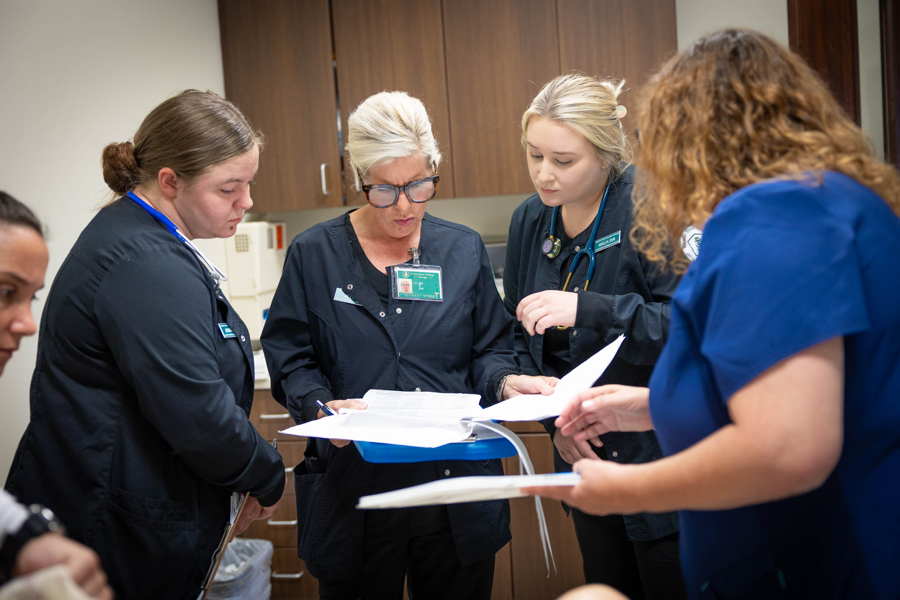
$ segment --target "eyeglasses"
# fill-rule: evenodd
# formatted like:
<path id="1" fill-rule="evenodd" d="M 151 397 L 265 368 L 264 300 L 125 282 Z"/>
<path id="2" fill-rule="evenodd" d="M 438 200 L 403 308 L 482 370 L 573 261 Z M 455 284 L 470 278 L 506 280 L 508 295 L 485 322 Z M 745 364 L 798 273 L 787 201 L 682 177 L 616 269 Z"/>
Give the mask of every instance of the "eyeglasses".
<path id="1" fill-rule="evenodd" d="M 361 189 L 366 195 L 368 203 L 375 208 L 388 208 L 398 203 L 400 192 L 403 191 L 411 203 L 423 203 L 432 199 L 435 195 L 439 178 L 439 174 L 410 182 L 403 186 L 396 186 L 385 184 L 369 185 L 365 184 L 361 185 Z"/>

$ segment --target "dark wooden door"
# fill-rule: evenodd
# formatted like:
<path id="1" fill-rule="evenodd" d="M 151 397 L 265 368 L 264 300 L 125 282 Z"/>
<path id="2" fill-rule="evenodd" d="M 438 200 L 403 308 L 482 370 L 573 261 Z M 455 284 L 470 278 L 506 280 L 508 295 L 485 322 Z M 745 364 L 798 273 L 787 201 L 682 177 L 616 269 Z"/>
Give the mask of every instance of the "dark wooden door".
<path id="1" fill-rule="evenodd" d="M 432 120 L 432 127 L 443 156 L 439 171 L 441 178 L 437 198 L 453 198 L 453 172 L 441 8 L 441 0 L 332 0 L 338 90 L 343 137 L 347 135 L 347 119 L 351 111 L 370 95 L 383 91 L 404 91 L 422 100 Z M 365 204 L 365 196 L 355 191 L 355 180 L 352 173 L 346 173 L 345 178 L 348 204 Z"/>
<path id="2" fill-rule="evenodd" d="M 268 144 L 260 159 L 260 166 L 253 189 L 254 213 L 317 208 L 342 205 L 331 29 L 328 0 L 269 0 L 262 2 L 247 0 L 218 0 L 226 94 L 266 136 Z"/>
<path id="3" fill-rule="evenodd" d="M 520 124 L 522 115 L 543 85 L 560 73 L 555 0 L 445 0 L 443 4 L 444 27 L 455 193 L 457 198 L 533 192 L 520 141 Z"/>

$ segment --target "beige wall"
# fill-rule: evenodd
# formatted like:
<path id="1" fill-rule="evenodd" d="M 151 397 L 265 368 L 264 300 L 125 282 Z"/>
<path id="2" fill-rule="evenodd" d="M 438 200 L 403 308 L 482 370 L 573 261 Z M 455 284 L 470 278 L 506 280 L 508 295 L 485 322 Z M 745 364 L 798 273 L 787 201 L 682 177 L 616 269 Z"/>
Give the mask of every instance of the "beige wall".
<path id="1" fill-rule="evenodd" d="M 78 235 L 108 195 L 100 170 L 100 153 L 105 143 L 130 139 L 143 117 L 158 103 L 182 89 L 195 88 L 224 92 L 216 0 L 78 0 L 0 0 L 0 168 L 0 188 L 28 204 L 46 224 L 51 258 L 47 287 Z M 4 482 L 16 445 L 29 420 L 28 389 L 36 352 L 36 337 L 25 339 L 0 378 L 0 476 Z M 44 306 L 41 300 L 33 306 L 38 314 Z"/>

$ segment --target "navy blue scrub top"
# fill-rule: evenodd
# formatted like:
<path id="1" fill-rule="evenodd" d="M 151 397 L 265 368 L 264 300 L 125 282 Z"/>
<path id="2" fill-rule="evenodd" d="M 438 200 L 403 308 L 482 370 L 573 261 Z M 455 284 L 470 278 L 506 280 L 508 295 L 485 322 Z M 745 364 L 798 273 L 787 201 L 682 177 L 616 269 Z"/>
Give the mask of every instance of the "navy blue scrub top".
<path id="1" fill-rule="evenodd" d="M 900 221 L 880 197 L 848 177 L 828 171 L 822 183 L 791 181 L 766 182 L 744 188 L 723 201 L 704 227 L 703 250 L 687 272 L 673 299 L 670 339 L 651 377 L 650 407 L 659 440 L 667 456 L 683 450 L 730 423 L 726 404 L 733 394 L 775 364 L 814 345 L 837 336 L 845 337 L 844 450 L 835 470 L 821 488 L 801 496 L 735 510 L 681 513 L 681 558 L 691 598 L 899 598 L 900 581 L 895 572 L 900 559 L 900 270 Z"/>

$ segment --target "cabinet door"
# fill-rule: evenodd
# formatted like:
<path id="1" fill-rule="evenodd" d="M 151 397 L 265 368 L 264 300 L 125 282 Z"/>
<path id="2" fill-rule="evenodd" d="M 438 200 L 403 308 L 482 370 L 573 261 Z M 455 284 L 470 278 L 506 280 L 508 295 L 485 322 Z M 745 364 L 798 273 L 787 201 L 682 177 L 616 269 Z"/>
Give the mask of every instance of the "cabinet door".
<path id="1" fill-rule="evenodd" d="M 510 544 L 513 582 L 513 597 L 517 600 L 539 600 L 554 598 L 571 589 L 585 583 L 581 557 L 572 520 L 565 513 L 560 502 L 546 499 L 542 501 L 557 571 L 553 572 L 551 563 L 551 576 L 547 578 L 543 553 L 540 547 L 540 538 L 534 498 L 510 499 L 512 540 Z M 554 473 L 552 443 L 548 435 L 544 434 L 520 434 L 521 438 L 532 460 L 536 473 Z M 519 475 L 519 457 L 504 459 L 505 472 L 510 475 Z"/>
<path id="2" fill-rule="evenodd" d="M 453 173 L 441 9 L 441 0 L 332 0 L 338 88 L 343 137 L 346 141 L 348 116 L 365 98 L 382 91 L 404 91 L 423 101 L 432 121 L 432 127 L 443 156 L 439 171 L 441 178 L 436 199 L 453 197 Z M 365 196 L 354 189 L 355 173 L 345 173 L 348 204 L 365 204 Z"/>
<path id="3" fill-rule="evenodd" d="M 255 203 L 253 210 L 263 212 L 318 208 L 343 205 L 340 171 L 331 30 L 328 0 L 269 0 L 262 2 L 247 0 L 218 0 L 226 94 L 267 138 L 267 150 L 262 153 L 252 195 Z"/>
<path id="4" fill-rule="evenodd" d="M 563 72 L 576 70 L 601 78 L 626 79 L 625 91 L 620 97 L 620 103 L 630 110 L 630 114 L 623 122 L 627 130 L 633 130 L 636 119 L 636 110 L 641 88 L 662 63 L 677 52 L 675 0 L 558 0 L 558 10 L 560 45 L 560 61 Z"/>
<path id="5" fill-rule="evenodd" d="M 443 4 L 444 25 L 455 191 L 457 198 L 533 192 L 521 143 L 520 123 L 523 114 L 541 87 L 560 72 L 555 0 L 446 0 Z"/>

